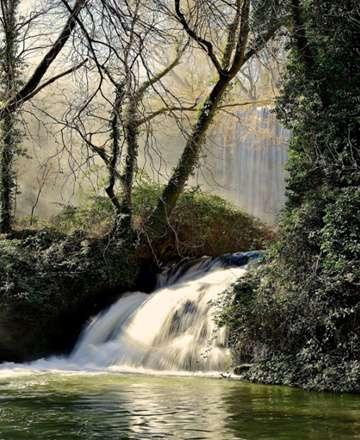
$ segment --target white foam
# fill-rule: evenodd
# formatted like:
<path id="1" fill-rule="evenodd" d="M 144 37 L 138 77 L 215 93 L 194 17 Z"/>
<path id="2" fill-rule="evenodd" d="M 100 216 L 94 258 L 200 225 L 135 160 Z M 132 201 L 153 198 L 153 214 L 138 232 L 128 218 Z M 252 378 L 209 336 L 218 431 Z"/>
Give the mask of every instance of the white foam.
<path id="1" fill-rule="evenodd" d="M 106 311 L 93 318 L 81 335 L 72 353 L 68 356 L 53 357 L 38 360 L 29 364 L 1 364 L 0 369 L 0 378 L 11 377 L 23 375 L 61 372 L 65 374 L 94 374 L 103 372 L 122 373 L 171 374 L 204 374 L 212 376 L 227 370 L 230 359 L 230 353 L 226 346 L 226 329 L 217 327 L 214 318 L 216 304 L 235 280 L 244 275 L 246 271 L 245 267 L 221 269 L 217 267 L 199 276 L 198 267 L 192 280 L 188 272 L 171 286 L 161 287 L 150 295 L 139 292 L 124 295 Z"/>

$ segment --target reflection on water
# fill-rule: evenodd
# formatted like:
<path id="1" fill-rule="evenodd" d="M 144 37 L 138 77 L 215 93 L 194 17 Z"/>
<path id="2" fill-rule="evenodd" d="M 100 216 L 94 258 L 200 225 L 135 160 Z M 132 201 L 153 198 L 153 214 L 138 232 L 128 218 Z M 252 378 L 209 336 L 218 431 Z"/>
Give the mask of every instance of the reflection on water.
<path id="1" fill-rule="evenodd" d="M 36 374 L 0 376 L 0 440 L 37 439 L 98 439 L 106 440 L 121 439 L 269 439 L 360 439 L 360 396 L 337 396 L 311 393 L 285 388 L 249 385 L 234 381 L 187 377 L 155 377 L 139 375 L 91 374 Z"/>

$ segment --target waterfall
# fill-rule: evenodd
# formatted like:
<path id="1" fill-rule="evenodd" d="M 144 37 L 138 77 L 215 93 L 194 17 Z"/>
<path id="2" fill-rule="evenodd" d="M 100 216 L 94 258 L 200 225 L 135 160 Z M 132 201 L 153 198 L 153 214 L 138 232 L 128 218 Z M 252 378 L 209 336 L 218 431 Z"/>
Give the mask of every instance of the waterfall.
<path id="1" fill-rule="evenodd" d="M 185 263 L 165 271 L 159 276 L 157 289 L 151 294 L 138 292 L 122 295 L 118 301 L 90 321 L 83 331 L 71 354 L 66 357 L 54 357 L 33 362 L 30 367 L 36 369 L 77 370 L 101 370 L 108 369 L 119 371 L 189 371 L 193 372 L 226 371 L 230 365 L 230 354 L 226 344 L 226 329 L 218 327 L 215 321 L 215 313 L 224 296 L 224 292 L 238 279 L 244 275 L 248 264 L 260 257 L 259 252 L 245 252 L 214 258 L 203 258 L 194 263 Z"/>
<path id="2" fill-rule="evenodd" d="M 113 367 L 125 369 L 139 368 L 152 370 L 181 371 L 224 371 L 229 363 L 230 354 L 226 344 L 226 329 L 217 327 L 214 317 L 216 305 L 221 299 L 221 295 L 246 271 L 244 267 L 221 267 L 223 260 L 217 259 L 204 259 L 189 267 L 182 265 L 159 276 L 158 287 L 152 294 L 132 293 L 121 298 L 105 312 L 96 317 L 83 332 L 69 360 L 72 363 L 92 368 L 97 367 Z"/>
<path id="3" fill-rule="evenodd" d="M 216 125 L 208 138 L 207 147 L 207 156 L 204 160 L 205 167 L 210 170 L 206 175 L 205 182 L 207 189 L 218 194 L 231 201 L 246 212 L 257 217 L 270 224 L 276 223 L 276 217 L 285 202 L 285 167 L 287 160 L 290 132 L 281 125 L 268 107 L 255 107 L 236 113 L 237 119 L 233 117 L 223 117 L 220 124 Z"/>

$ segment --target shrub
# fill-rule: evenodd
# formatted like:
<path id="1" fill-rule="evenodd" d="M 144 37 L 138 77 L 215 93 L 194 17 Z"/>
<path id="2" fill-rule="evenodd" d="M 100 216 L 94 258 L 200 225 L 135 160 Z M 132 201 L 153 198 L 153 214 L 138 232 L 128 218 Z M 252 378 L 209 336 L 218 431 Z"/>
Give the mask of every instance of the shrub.
<path id="1" fill-rule="evenodd" d="M 171 236 L 166 255 L 167 258 L 175 258 L 180 256 L 195 257 L 206 255 L 215 256 L 230 252 L 253 249 L 262 249 L 273 236 L 271 228 L 249 215 L 243 212 L 228 202 L 218 196 L 207 194 L 199 190 L 199 189 L 185 191 L 180 197 L 178 203 L 170 219 L 170 228 Z M 93 235 L 101 235 L 111 227 L 113 215 L 111 203 L 106 197 L 91 198 L 86 204 L 76 207 L 68 207 L 51 220 L 51 225 L 58 230 L 69 233 L 75 230 L 82 230 Z M 162 191 L 162 186 L 143 181 L 134 188 L 133 198 L 135 227 L 139 232 L 143 230 L 145 222 L 153 210 Z M 152 240 L 151 232 L 146 231 L 150 236 L 150 240 Z"/>
<path id="2" fill-rule="evenodd" d="M 359 53 L 355 49 L 359 31 L 354 18 L 359 5 L 354 1 L 340 2 L 326 1 L 320 2 L 302 2 L 305 20 L 304 30 L 313 59 L 306 66 L 298 50 L 293 48 L 288 66 L 282 94 L 278 103 L 278 114 L 293 132 L 290 148 L 289 175 L 287 186 L 288 200 L 281 221 L 277 241 L 267 255 L 264 265 L 252 271 L 240 281 L 228 297 L 226 307 L 219 318 L 230 326 L 230 340 L 238 362 L 253 362 L 253 367 L 245 374 L 248 379 L 269 383 L 291 384 L 319 390 L 348 391 L 360 392 L 360 186 L 359 101 L 360 88 Z"/>

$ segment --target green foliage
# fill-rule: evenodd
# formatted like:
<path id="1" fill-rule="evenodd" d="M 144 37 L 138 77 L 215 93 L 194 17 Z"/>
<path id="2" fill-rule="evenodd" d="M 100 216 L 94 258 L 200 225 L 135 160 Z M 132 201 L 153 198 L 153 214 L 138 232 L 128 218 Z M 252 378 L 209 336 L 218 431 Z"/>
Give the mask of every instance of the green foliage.
<path id="1" fill-rule="evenodd" d="M 170 226 L 171 236 L 167 258 L 182 256 L 196 257 L 206 255 L 217 256 L 229 252 L 253 249 L 261 249 L 272 237 L 272 231 L 259 221 L 241 211 L 220 197 L 204 193 L 197 189 L 193 189 L 184 192 L 180 197 L 170 219 Z M 94 235 L 102 234 L 110 228 L 113 215 L 112 205 L 107 197 L 97 197 L 91 199 L 85 204 L 77 208 L 71 207 L 66 208 L 52 220 L 51 225 L 58 230 L 67 233 L 77 230 L 81 230 L 92 233 Z M 146 220 L 154 209 L 163 189 L 162 185 L 158 185 L 144 180 L 134 187 L 133 198 L 133 206 L 136 230 L 142 231 Z M 153 239 L 151 231 L 146 231 L 150 239 Z"/>
<path id="2" fill-rule="evenodd" d="M 360 153 L 359 140 L 360 88 L 359 53 L 357 49 L 360 33 L 356 17 L 357 2 L 308 1 L 304 3 L 305 30 L 313 60 L 306 65 L 301 54 L 293 48 L 289 62 L 282 95 L 278 103 L 278 114 L 293 132 L 290 150 L 288 190 L 288 202 L 282 218 L 278 241 L 268 253 L 265 264 L 240 281 L 229 297 L 221 319 L 230 325 L 231 342 L 239 362 L 253 362 L 254 366 L 246 375 L 248 379 L 269 383 L 282 383 L 322 390 L 347 391 L 360 391 L 360 299 L 359 295 L 360 277 Z"/>
<path id="3" fill-rule="evenodd" d="M 252 270 L 245 278 L 240 280 L 229 296 L 221 317 L 222 321 L 230 326 L 231 341 L 238 362 L 256 362 L 246 377 L 260 382 L 293 384 L 311 388 L 350 391 L 360 391 L 360 302 L 358 297 L 360 278 L 360 223 L 358 217 L 360 206 L 360 190 L 356 188 L 346 188 L 339 193 L 325 196 L 323 200 L 317 200 L 318 206 L 324 206 L 325 214 L 321 219 L 311 204 L 303 207 L 284 229 L 278 243 L 269 251 L 264 265 Z M 315 253 L 314 241 L 321 244 L 321 250 Z M 358 383 L 354 384 L 355 372 Z"/>

